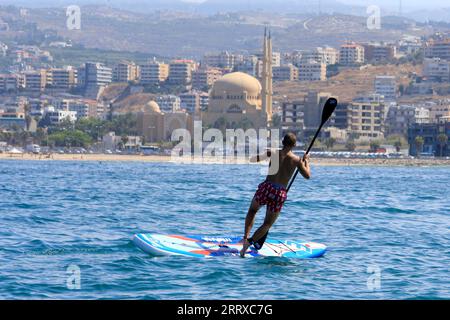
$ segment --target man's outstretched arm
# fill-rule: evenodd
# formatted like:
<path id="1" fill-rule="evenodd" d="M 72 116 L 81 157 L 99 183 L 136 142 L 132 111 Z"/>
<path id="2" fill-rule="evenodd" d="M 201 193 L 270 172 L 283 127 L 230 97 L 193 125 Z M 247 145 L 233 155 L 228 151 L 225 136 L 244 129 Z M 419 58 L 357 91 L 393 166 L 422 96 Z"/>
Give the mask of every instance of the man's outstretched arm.
<path id="1" fill-rule="evenodd" d="M 311 178 L 311 174 L 309 162 L 309 155 L 304 156 L 306 157 L 300 158 L 299 157 L 299 162 L 297 166 L 301 174 L 305 179 L 309 179 Z"/>

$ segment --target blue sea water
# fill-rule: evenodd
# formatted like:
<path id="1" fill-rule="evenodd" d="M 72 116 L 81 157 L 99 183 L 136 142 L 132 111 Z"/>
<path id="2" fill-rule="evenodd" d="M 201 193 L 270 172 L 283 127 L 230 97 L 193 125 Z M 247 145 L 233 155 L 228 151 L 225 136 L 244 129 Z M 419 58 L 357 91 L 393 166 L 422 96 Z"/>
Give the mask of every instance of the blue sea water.
<path id="1" fill-rule="evenodd" d="M 427 299 L 450 298 L 450 167 L 313 167 L 313 179 L 309 181 L 297 179 L 282 214 L 271 232 L 272 238 L 309 240 L 326 244 L 329 250 L 323 258 L 308 260 L 293 260 L 278 258 L 243 259 L 235 257 L 200 259 L 176 256 L 152 257 L 137 249 L 131 242 L 132 234 L 144 232 L 223 235 L 241 235 L 247 208 L 257 185 L 263 178 L 257 165 L 181 165 L 168 163 L 52 162 L 0 160 L 0 299 Z M 72 266 L 79 271 L 79 282 L 73 281 Z M 256 224 L 262 223 L 264 213 L 260 212 Z"/>

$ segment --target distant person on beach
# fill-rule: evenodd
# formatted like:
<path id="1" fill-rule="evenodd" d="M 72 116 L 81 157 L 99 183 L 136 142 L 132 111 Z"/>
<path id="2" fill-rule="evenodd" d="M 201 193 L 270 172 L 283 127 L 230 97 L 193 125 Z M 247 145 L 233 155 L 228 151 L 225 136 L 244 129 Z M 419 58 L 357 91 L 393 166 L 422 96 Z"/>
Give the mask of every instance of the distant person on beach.
<path id="1" fill-rule="evenodd" d="M 278 217 L 280 213 L 284 203 L 287 198 L 287 186 L 297 167 L 302 175 L 305 179 L 310 179 L 311 175 L 309 163 L 309 155 L 303 158 L 296 156 L 292 151 L 296 144 L 296 137 L 294 133 L 289 133 L 284 136 L 282 143 L 284 147 L 280 150 L 273 151 L 269 150 L 265 153 L 251 158 L 249 162 L 259 162 L 270 158 L 269 171 L 265 181 L 260 184 L 254 196 L 247 214 L 245 222 L 245 231 L 243 241 L 243 247 L 239 254 L 244 257 L 248 248 L 252 245 L 259 251 L 260 247 L 257 242 L 265 236 Z M 257 211 L 265 204 L 267 207 L 264 223 L 257 229 L 252 238 L 248 238 L 254 223 Z M 273 171 L 273 165 L 279 165 Z"/>

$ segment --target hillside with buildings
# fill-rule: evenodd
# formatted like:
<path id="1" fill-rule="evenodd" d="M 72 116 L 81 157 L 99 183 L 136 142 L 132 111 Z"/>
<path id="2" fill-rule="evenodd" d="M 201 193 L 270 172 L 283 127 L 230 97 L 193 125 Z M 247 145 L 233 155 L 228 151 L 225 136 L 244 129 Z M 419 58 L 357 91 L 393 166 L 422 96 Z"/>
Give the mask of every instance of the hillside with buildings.
<path id="1" fill-rule="evenodd" d="M 337 46 L 343 41 L 349 40 L 360 41 L 396 41 L 402 39 L 404 34 L 419 36 L 430 34 L 433 30 L 426 25 L 418 26 L 414 21 L 393 16 L 384 18 L 382 30 L 367 30 L 367 18 L 340 14 L 318 16 L 305 14 L 289 15 L 277 13 L 257 12 L 219 13 L 212 15 L 204 15 L 186 12 L 167 12 L 137 13 L 104 6 L 81 6 L 81 30 L 69 30 L 66 25 L 67 18 L 64 8 L 28 9 L 26 15 L 0 8 L 0 16 L 3 20 L 35 25 L 42 30 L 51 30 L 58 36 L 89 48 L 108 50 L 148 53 L 171 57 L 191 57 L 198 58 L 204 53 L 225 50 L 248 52 L 258 50 L 261 27 L 270 24 L 274 37 L 274 47 L 278 50 L 285 51 L 312 48 L 323 45 Z"/>
<path id="2" fill-rule="evenodd" d="M 354 97 L 361 93 L 374 91 L 375 77 L 383 75 L 395 76 L 398 85 L 407 86 L 421 70 L 420 66 L 409 64 L 402 65 L 380 65 L 376 66 L 372 65 L 365 66 L 361 68 L 344 70 L 337 75 L 330 78 L 325 81 L 307 81 L 297 82 L 287 81 L 275 83 L 274 90 L 274 100 L 281 102 L 286 99 L 293 100 L 300 99 L 309 91 L 321 91 L 328 92 L 335 96 L 339 97 L 339 101 L 347 102 L 351 101 Z"/>
<path id="3" fill-rule="evenodd" d="M 307 142 L 320 123 L 320 114 L 326 99 L 333 96 L 339 99 L 337 110 L 320 136 L 320 150 L 353 150 L 358 147 L 373 151 L 382 150 L 381 145 L 396 146 L 394 151 L 418 155 L 422 153 L 442 156 L 450 151 L 443 137 L 450 135 L 450 87 L 450 30 L 441 24 L 437 31 L 433 25 L 421 24 L 399 17 L 383 17 L 383 27 L 380 31 L 367 28 L 365 17 L 336 14 L 296 15 L 262 12 L 251 15 L 247 13 L 218 13 L 210 16 L 192 12 L 167 12 L 137 13 L 105 7 L 89 6 L 83 8 L 81 30 L 67 30 L 65 11 L 58 8 L 27 9 L 11 7 L 0 7 L 0 131 L 9 144 L 24 146 L 31 142 L 67 149 L 70 145 L 98 147 L 103 135 L 107 141 L 135 141 L 134 145 L 121 143 L 120 147 L 139 151 L 143 141 L 155 145 L 170 145 L 171 134 L 177 129 L 193 130 L 196 121 L 201 122 L 202 129 L 270 129 L 296 133 L 301 142 Z"/>

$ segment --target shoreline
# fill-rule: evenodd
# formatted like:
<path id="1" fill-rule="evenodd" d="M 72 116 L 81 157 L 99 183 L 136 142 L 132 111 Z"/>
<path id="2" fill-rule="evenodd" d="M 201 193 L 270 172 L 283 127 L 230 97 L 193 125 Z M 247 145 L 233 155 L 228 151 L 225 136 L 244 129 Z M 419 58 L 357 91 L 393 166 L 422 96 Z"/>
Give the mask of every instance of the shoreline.
<path id="1" fill-rule="evenodd" d="M 25 153 L 23 154 L 16 154 L 0 153 L 0 160 L 46 161 L 87 161 L 110 162 L 149 162 L 193 164 L 249 164 L 248 160 L 244 158 L 233 159 L 232 161 L 220 161 L 213 157 L 205 157 L 201 159 L 188 160 L 180 158 L 178 161 L 173 161 L 170 156 L 162 155 L 128 155 L 106 154 L 66 154 L 38 155 Z M 450 166 L 450 159 L 357 159 L 335 158 L 311 158 L 311 164 L 319 166 Z"/>

